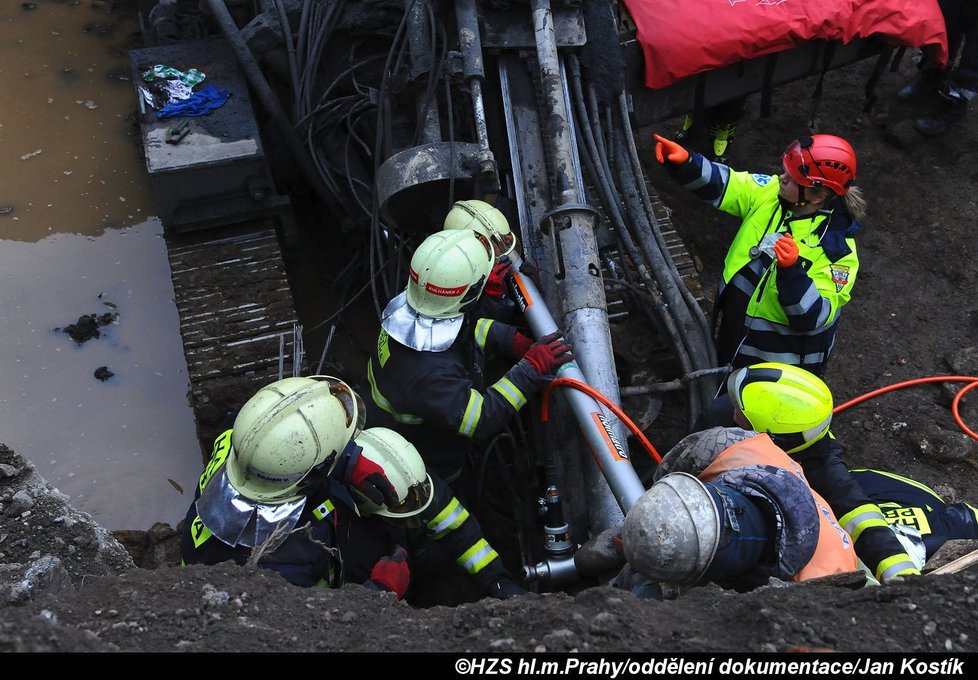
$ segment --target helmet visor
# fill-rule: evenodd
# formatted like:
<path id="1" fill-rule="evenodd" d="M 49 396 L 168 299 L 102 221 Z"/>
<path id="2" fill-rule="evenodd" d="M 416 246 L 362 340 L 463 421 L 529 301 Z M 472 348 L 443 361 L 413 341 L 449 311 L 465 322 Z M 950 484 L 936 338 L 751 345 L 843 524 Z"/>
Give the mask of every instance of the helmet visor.
<path id="1" fill-rule="evenodd" d="M 364 428 L 366 417 L 366 408 L 362 399 L 346 382 L 331 376 L 310 376 L 311 379 L 326 382 L 329 386 L 331 395 L 337 398 L 342 405 L 346 414 L 346 427 L 354 426 L 354 430 L 351 439 L 359 435 Z"/>
<path id="2" fill-rule="evenodd" d="M 514 250 L 516 243 L 516 237 L 512 232 L 504 233 L 494 232 L 491 237 L 491 241 L 494 253 L 497 260 L 502 257 L 507 255 Z"/>
<path id="3" fill-rule="evenodd" d="M 414 485 L 409 488 L 405 498 L 396 506 L 386 508 L 392 517 L 403 516 L 409 516 L 418 512 L 426 507 L 431 497 L 432 489 L 430 478 L 426 478 L 425 480 Z"/>

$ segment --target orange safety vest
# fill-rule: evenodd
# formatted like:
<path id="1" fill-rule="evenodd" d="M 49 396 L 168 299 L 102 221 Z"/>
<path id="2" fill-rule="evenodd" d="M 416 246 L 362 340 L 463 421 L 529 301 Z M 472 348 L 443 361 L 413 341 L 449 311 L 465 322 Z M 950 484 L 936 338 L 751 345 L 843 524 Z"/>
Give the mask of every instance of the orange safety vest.
<path id="1" fill-rule="evenodd" d="M 858 562 L 851 537 L 839 524 L 830 507 L 819 494 L 812 490 L 812 495 L 819 511 L 820 521 L 818 541 L 815 552 L 810 560 L 792 579 L 798 582 L 827 575 L 850 572 L 858 570 Z M 725 449 L 698 476 L 703 482 L 712 482 L 720 473 L 739 468 L 761 465 L 767 465 L 783 469 L 795 475 L 807 484 L 801 467 L 773 442 L 767 434 L 759 434 Z"/>

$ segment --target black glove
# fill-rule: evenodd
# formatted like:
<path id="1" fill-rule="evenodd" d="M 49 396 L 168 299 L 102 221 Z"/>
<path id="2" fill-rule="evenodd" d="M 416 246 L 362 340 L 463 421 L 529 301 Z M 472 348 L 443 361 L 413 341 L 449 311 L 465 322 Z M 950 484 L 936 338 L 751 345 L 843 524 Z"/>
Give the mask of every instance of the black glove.
<path id="1" fill-rule="evenodd" d="M 528 591 L 522 587 L 509 577 L 504 577 L 490 584 L 487 590 L 487 594 L 492 597 L 501 600 L 506 600 L 521 595 L 527 594 Z"/>

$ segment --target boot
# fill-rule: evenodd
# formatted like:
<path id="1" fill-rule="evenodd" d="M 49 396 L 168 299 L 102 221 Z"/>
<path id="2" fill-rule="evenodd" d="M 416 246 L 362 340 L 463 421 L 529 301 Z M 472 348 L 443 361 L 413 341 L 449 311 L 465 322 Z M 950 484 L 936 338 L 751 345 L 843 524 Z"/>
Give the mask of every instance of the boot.
<path id="1" fill-rule="evenodd" d="M 913 126 L 919 134 L 928 137 L 941 135 L 952 125 L 963 119 L 967 110 L 967 102 L 963 99 L 943 97 L 938 109 L 929 115 L 916 119 Z"/>
<path id="2" fill-rule="evenodd" d="M 736 123 L 722 123 L 710 127 L 710 134 L 712 142 L 712 160 L 724 164 L 728 163 L 730 147 L 734 139 L 736 128 Z"/>
<path id="3" fill-rule="evenodd" d="M 899 100 L 908 102 L 917 99 L 937 94 L 943 78 L 944 72 L 934 67 L 923 67 L 916 78 L 898 90 L 896 96 Z"/>
<path id="4" fill-rule="evenodd" d="M 673 133 L 672 137 L 673 141 L 680 142 L 688 140 L 693 134 L 695 122 L 692 115 L 687 113 L 684 117 L 682 126 Z"/>

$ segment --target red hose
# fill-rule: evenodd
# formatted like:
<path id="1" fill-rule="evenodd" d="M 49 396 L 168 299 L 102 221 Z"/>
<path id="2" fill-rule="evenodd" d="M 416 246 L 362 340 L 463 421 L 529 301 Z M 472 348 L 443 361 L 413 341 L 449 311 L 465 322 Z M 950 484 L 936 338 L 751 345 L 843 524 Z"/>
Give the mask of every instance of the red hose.
<path id="1" fill-rule="evenodd" d="M 554 389 L 559 386 L 571 387 L 587 394 L 595 399 L 611 410 L 639 440 L 643 446 L 657 463 L 661 463 L 661 457 L 655 448 L 633 421 L 615 404 L 603 394 L 584 382 L 568 378 L 557 378 L 549 384 L 542 395 L 541 414 L 541 420 L 547 422 L 549 415 L 549 402 L 550 396 Z"/>
<path id="2" fill-rule="evenodd" d="M 906 387 L 929 383 L 942 382 L 960 382 L 969 383 L 957 392 L 952 402 L 951 409 L 954 420 L 962 430 L 972 438 L 978 440 L 978 435 L 965 424 L 959 413 L 959 407 L 960 401 L 964 394 L 970 390 L 978 387 L 978 377 L 968 376 L 933 376 L 909 380 L 897 383 L 875 390 L 836 406 L 833 410 L 833 415 L 850 407 L 877 396 Z"/>

